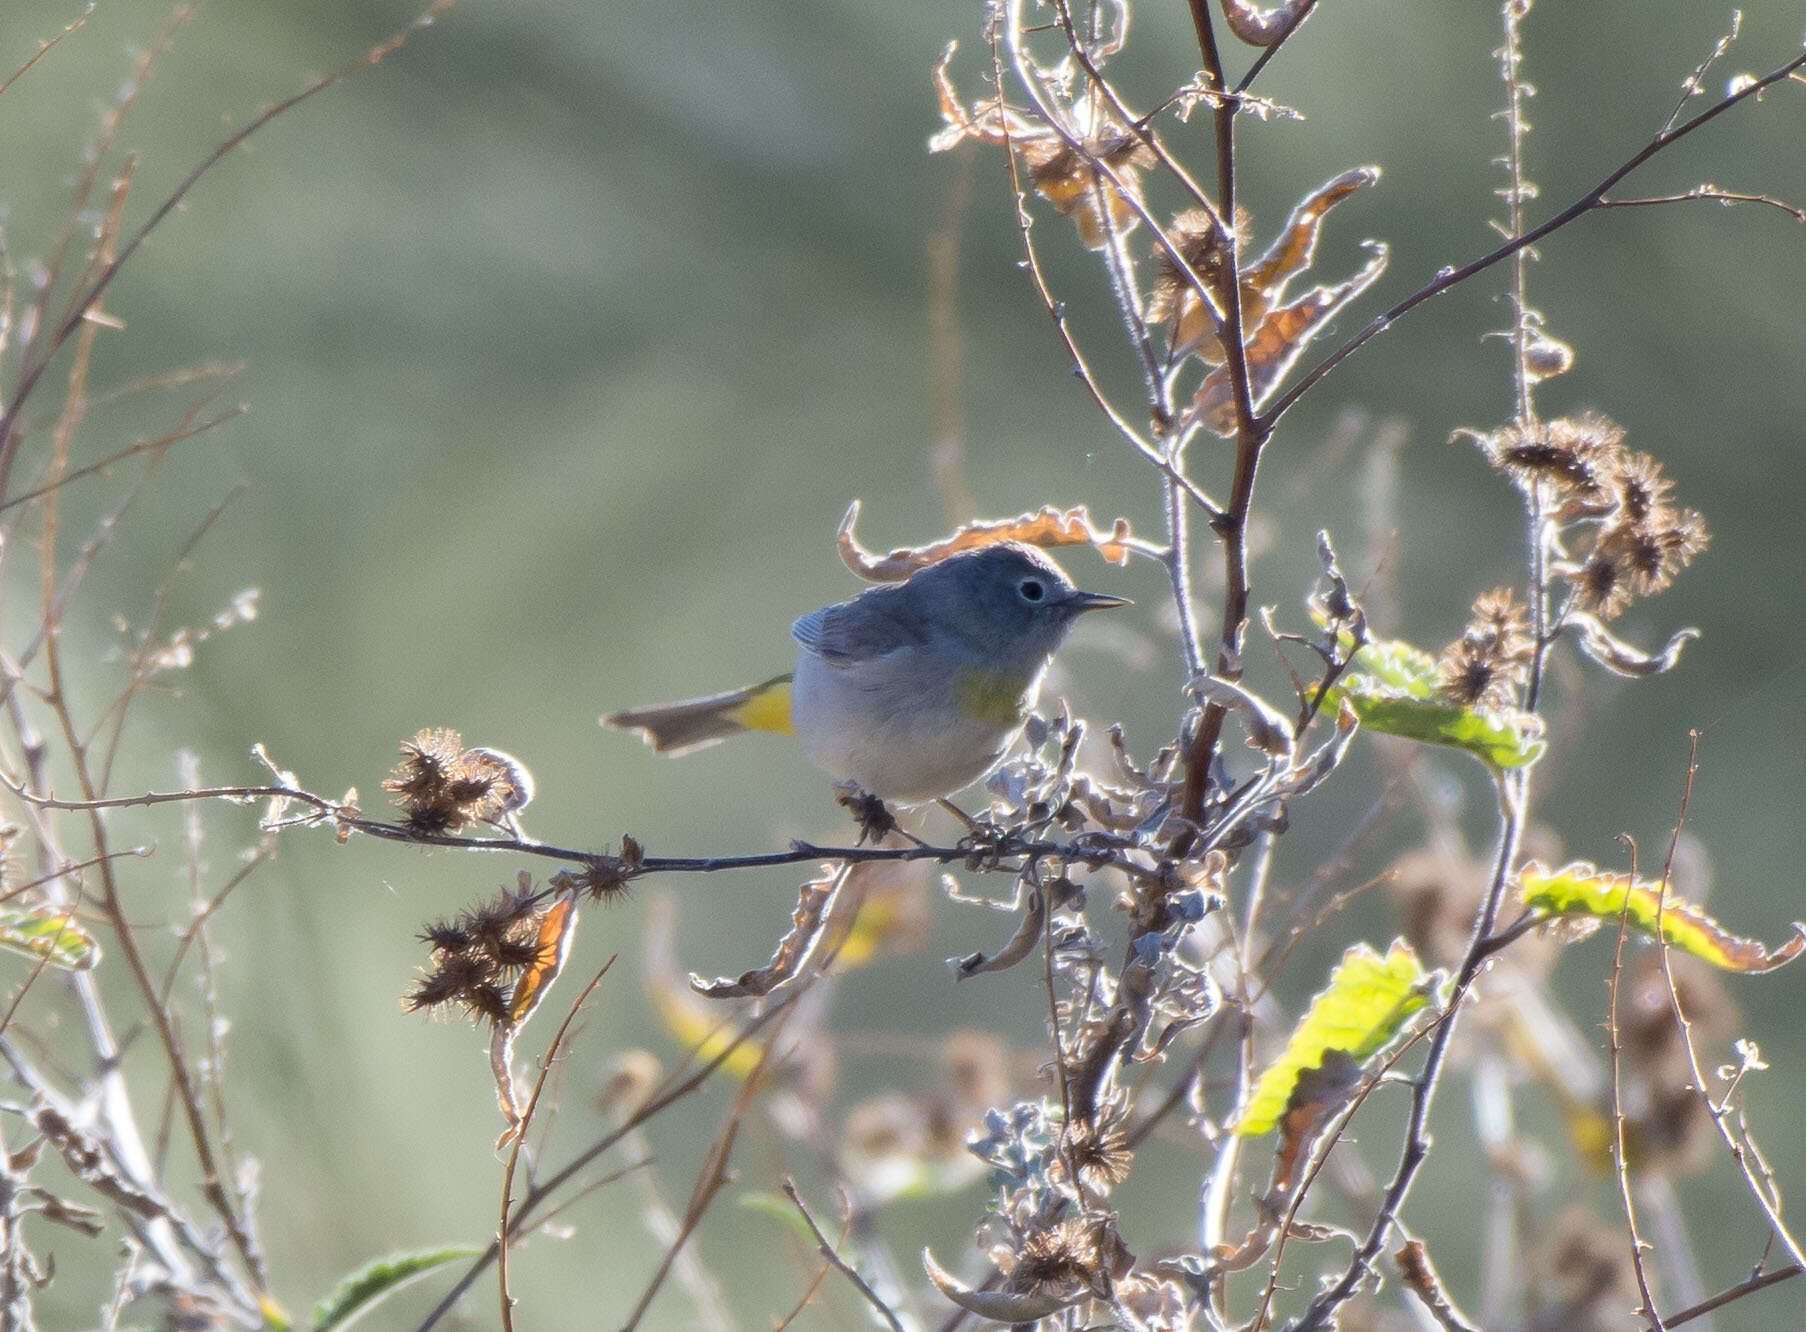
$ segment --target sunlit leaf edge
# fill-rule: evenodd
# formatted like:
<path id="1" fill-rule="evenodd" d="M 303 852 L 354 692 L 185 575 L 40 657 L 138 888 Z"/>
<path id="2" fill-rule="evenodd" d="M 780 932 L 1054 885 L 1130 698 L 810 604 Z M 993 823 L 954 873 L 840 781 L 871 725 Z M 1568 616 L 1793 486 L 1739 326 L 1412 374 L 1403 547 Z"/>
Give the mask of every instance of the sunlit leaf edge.
<path id="1" fill-rule="evenodd" d="M 1396 1037 L 1410 1017 L 1429 1002 L 1433 973 L 1426 972 L 1414 951 L 1402 940 L 1395 940 L 1384 957 L 1366 943 L 1356 943 L 1344 953 L 1326 988 L 1315 996 L 1277 1059 L 1265 1071 L 1233 1129 L 1242 1136 L 1259 1136 L 1278 1126 L 1302 1071 L 1320 1066 L 1327 1051 L 1339 1050 L 1360 1062 L 1385 1047 Z"/>

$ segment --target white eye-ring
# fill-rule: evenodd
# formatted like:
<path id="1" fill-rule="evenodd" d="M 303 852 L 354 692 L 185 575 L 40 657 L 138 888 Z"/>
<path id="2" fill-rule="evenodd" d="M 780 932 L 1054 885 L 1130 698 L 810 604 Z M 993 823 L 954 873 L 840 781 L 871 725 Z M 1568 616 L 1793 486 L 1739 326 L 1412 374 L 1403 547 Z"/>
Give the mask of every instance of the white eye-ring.
<path id="1" fill-rule="evenodd" d="M 1034 577 L 1030 577 L 1023 580 L 1019 585 L 1019 593 L 1026 602 L 1037 603 L 1042 601 L 1045 595 L 1045 587 L 1042 581 Z"/>

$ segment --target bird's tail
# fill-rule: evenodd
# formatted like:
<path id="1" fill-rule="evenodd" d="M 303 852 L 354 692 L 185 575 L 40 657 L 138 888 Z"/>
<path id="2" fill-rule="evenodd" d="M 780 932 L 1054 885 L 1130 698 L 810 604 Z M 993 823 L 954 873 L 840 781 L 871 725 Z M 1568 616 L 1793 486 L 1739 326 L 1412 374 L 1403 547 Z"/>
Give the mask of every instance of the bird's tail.
<path id="1" fill-rule="evenodd" d="M 703 698 L 625 710 L 601 717 L 602 725 L 638 732 L 656 751 L 678 755 L 719 742 L 730 735 L 749 730 L 793 734 L 790 712 L 792 676 L 786 674 L 759 684 Z"/>

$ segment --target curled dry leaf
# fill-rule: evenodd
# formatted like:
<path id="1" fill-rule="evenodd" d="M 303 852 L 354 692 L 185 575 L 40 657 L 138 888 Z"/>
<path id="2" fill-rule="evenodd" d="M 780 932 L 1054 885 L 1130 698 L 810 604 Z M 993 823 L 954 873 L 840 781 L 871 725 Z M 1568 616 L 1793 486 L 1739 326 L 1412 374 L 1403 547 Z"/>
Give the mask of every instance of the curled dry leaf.
<path id="1" fill-rule="evenodd" d="M 1025 914 L 1011 939 L 995 954 L 988 956 L 981 952 L 975 952 L 965 957 L 948 959 L 957 979 L 962 980 L 981 973 L 1005 970 L 1026 958 L 1042 936 L 1046 917 L 1046 894 L 1038 888 L 1029 891 Z"/>
<path id="2" fill-rule="evenodd" d="M 1130 532 L 1128 520 L 1118 517 L 1107 532 L 1095 527 L 1085 506 L 1062 510 L 1050 506 L 1009 519 L 977 521 L 963 526 L 946 539 L 923 546 L 895 548 L 883 556 L 864 548 L 856 537 L 854 528 L 861 509 L 860 501 L 852 501 L 836 532 L 839 551 L 847 567 L 859 577 L 874 582 L 902 581 L 918 570 L 961 551 L 1012 541 L 1045 548 L 1088 545 L 1107 560 L 1120 565 L 1128 563 Z"/>
<path id="3" fill-rule="evenodd" d="M 820 876 L 801 885 L 790 929 L 780 940 L 767 964 L 744 972 L 737 978 L 720 977 L 710 982 L 692 973 L 688 981 L 693 990 L 711 999 L 762 997 L 796 977 L 816 952 L 825 932 L 825 925 L 838 894 L 847 879 L 851 867 L 839 862 L 825 865 Z"/>
<path id="4" fill-rule="evenodd" d="M 1268 9 L 1263 9 L 1247 0 L 1221 0 L 1226 24 L 1237 38 L 1250 45 L 1265 48 L 1275 46 L 1286 38 L 1308 8 L 1312 0 L 1286 0 Z"/>
<path id="5" fill-rule="evenodd" d="M 1251 402 L 1258 410 L 1293 366 L 1305 347 L 1341 309 L 1360 295 L 1384 272 L 1390 255 L 1386 244 L 1370 240 L 1363 244 L 1371 256 L 1368 263 L 1352 277 L 1339 284 L 1315 287 L 1292 302 L 1272 308 L 1247 335 L 1244 346 Z M 1233 436 L 1236 428 L 1232 387 L 1227 365 L 1210 372 L 1199 389 L 1192 404 L 1192 415 L 1221 437 Z"/>
<path id="6" fill-rule="evenodd" d="M 1201 673 L 1188 683 L 1187 689 L 1202 702 L 1215 705 L 1234 712 L 1245 730 L 1248 744 L 1274 758 L 1286 758 L 1291 755 L 1295 740 L 1290 722 L 1274 708 L 1238 683 Z"/>
<path id="7" fill-rule="evenodd" d="M 575 893 L 566 893 L 539 917 L 533 959 L 523 970 L 517 980 L 509 1002 L 508 1020 L 518 1026 L 528 1020 L 560 973 L 569 953 L 577 919 Z"/>
<path id="8" fill-rule="evenodd" d="M 31 1106 L 26 1115 L 32 1125 L 57 1151 L 67 1168 L 80 1182 L 117 1205 L 147 1219 L 166 1217 L 166 1207 L 156 1198 L 143 1192 L 114 1167 L 103 1145 L 79 1128 L 61 1108 L 44 1103 Z"/>
<path id="9" fill-rule="evenodd" d="M 966 109 L 947 71 L 957 44 L 949 44 L 932 72 L 944 128 L 929 140 L 930 152 L 944 151 L 968 139 L 1014 150 L 1036 193 L 1073 221 L 1084 246 L 1098 250 L 1137 226 L 1145 207 L 1140 201 L 1140 173 L 1158 160 L 1140 129 L 1121 120 L 1107 98 L 1088 98 L 1071 105 L 1069 125 L 1063 133 L 1046 124 L 1033 122 L 998 98 L 981 101 Z"/>
<path id="10" fill-rule="evenodd" d="M 1280 234 L 1265 253 L 1239 272 L 1244 341 L 1252 341 L 1251 334 L 1275 308 L 1283 305 L 1289 282 L 1310 267 L 1326 213 L 1356 190 L 1379 180 L 1378 167 L 1362 167 L 1343 173 L 1317 188 L 1294 208 Z M 1195 354 L 1211 365 L 1220 365 L 1224 358 L 1214 294 L 1207 302 L 1190 277 L 1176 271 L 1166 247 L 1159 247 L 1154 258 L 1162 271 L 1148 312 L 1153 320 L 1174 323 L 1170 336 L 1175 355 Z M 1220 228 L 1212 228 L 1209 215 L 1183 214 L 1176 218 L 1168 238 L 1190 262 L 1198 278 L 1209 279 L 1215 250 L 1223 244 Z M 1199 235 L 1196 243 L 1190 242 L 1188 233 Z"/>
<path id="11" fill-rule="evenodd" d="M 1072 1292 L 1053 1291 L 1012 1293 L 1006 1291 L 975 1289 L 964 1284 L 941 1266 L 929 1249 L 924 1248 L 922 1255 L 923 1267 L 930 1280 L 942 1294 L 958 1307 L 969 1313 L 1001 1324 L 1028 1324 L 1050 1316 L 1088 1294 L 1084 1287 Z"/>
<path id="12" fill-rule="evenodd" d="M 1659 652 L 1645 653 L 1615 636 L 1595 616 L 1573 610 L 1566 618 L 1579 634 L 1579 645 L 1587 656 L 1615 674 L 1634 677 L 1652 676 L 1666 672 L 1676 664 L 1686 643 L 1701 636 L 1697 629 L 1684 628 L 1675 632 Z"/>
<path id="13" fill-rule="evenodd" d="M 1334 735 L 1291 769 L 1285 778 L 1281 789 L 1286 796 L 1295 796 L 1305 794 L 1323 782 L 1338 767 L 1348 750 L 1359 723 L 1357 714 L 1345 698 L 1338 702 Z"/>

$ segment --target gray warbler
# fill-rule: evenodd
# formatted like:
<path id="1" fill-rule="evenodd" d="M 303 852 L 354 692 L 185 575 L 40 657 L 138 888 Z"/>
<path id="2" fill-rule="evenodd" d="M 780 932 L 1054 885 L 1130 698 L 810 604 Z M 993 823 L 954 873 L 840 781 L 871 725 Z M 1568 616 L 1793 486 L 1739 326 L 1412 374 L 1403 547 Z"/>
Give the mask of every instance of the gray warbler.
<path id="1" fill-rule="evenodd" d="M 794 734 L 813 765 L 882 799 L 908 805 L 943 797 L 984 776 L 1004 759 L 1034 705 L 1049 661 L 1079 614 L 1130 603 L 1123 597 L 1079 590 L 1053 560 L 1036 548 L 1005 541 L 954 554 L 913 572 L 904 582 L 873 586 L 850 599 L 822 607 L 797 619 L 790 630 L 799 647 L 794 672 L 748 687 L 697 699 L 620 711 L 600 718 L 604 725 L 637 731 L 658 751 L 681 755 L 746 730 Z"/>

